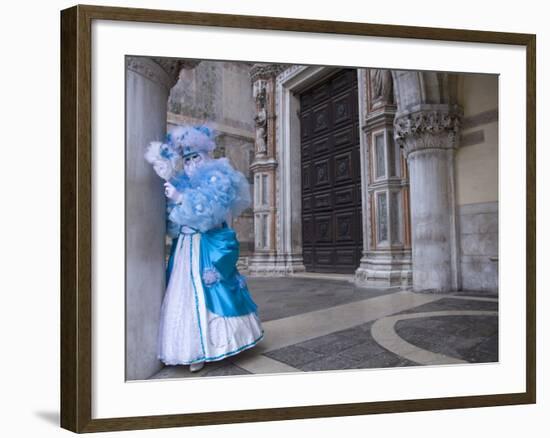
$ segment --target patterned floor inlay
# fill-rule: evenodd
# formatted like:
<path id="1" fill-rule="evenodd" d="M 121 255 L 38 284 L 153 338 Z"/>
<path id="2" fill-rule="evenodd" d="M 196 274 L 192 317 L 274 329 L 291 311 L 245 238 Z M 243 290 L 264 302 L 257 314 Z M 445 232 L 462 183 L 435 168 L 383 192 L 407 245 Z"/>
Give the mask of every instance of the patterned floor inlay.
<path id="1" fill-rule="evenodd" d="M 397 355 L 423 365 L 435 365 L 467 363 L 463 355 L 457 353 L 461 350 L 466 350 L 470 347 L 484 340 L 485 336 L 476 332 L 476 325 L 472 326 L 472 321 L 464 318 L 472 316 L 488 320 L 488 317 L 497 317 L 497 312 L 462 310 L 457 311 L 444 311 L 404 314 L 382 318 L 376 321 L 371 330 L 373 338 L 382 346 Z M 459 348 L 452 350 L 454 357 L 436 351 L 449 351 L 447 344 L 453 339 L 446 335 L 453 331 L 453 326 L 446 330 L 436 331 L 437 325 L 441 326 L 446 324 L 445 317 L 455 317 L 454 324 L 454 344 Z M 428 347 L 424 349 L 404 339 L 395 329 L 396 323 L 411 320 L 416 322 L 400 330 L 407 332 L 408 338 L 412 338 L 414 343 L 420 343 Z M 489 322 L 482 327 L 488 332 L 487 337 L 494 334 L 493 324 Z M 436 316 L 440 320 L 433 320 Z M 471 335 L 466 337 L 466 332 Z"/>
<path id="2" fill-rule="evenodd" d="M 354 327 L 276 350 L 263 353 L 272 358 L 284 362 L 303 371 L 313 371 L 392 367 L 418 365 L 416 363 L 395 354 L 378 344 L 371 335 L 371 328 L 373 321 Z"/>
<path id="3" fill-rule="evenodd" d="M 198 373 L 190 373 L 187 366 L 164 367 L 154 378 L 168 378 L 230 376 L 252 374 L 293 373 L 297 372 L 448 364 L 491 362 L 498 361 L 498 296 L 475 292 L 443 294 L 360 290 L 347 281 L 307 278 L 284 279 L 251 279 L 254 297 L 264 315 L 263 322 L 265 337 L 257 346 L 222 361 L 209 363 Z"/>
<path id="4" fill-rule="evenodd" d="M 482 316 L 458 314 L 457 315 L 400 320 L 395 324 L 395 330 L 398 336 L 408 342 L 420 348 L 451 357 L 458 358 L 471 363 L 479 363 L 498 362 L 498 326 L 497 315 Z M 445 338 L 445 342 L 440 341 Z"/>

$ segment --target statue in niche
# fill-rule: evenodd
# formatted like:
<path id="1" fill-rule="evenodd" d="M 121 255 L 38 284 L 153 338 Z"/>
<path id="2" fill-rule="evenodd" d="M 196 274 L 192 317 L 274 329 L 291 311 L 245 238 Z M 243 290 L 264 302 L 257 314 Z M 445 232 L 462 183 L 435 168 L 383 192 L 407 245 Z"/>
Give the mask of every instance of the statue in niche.
<path id="1" fill-rule="evenodd" d="M 370 75 L 371 97 L 373 104 L 393 104 L 393 85 L 391 71 L 386 69 L 370 69 Z"/>
<path id="2" fill-rule="evenodd" d="M 253 97 L 255 98 L 257 111 L 254 118 L 256 129 L 256 137 L 255 141 L 256 145 L 256 150 L 258 155 L 265 155 L 267 152 L 267 112 L 266 108 L 267 96 L 267 91 L 266 89 L 267 85 L 265 81 L 258 81 L 254 86 L 254 92 Z"/>

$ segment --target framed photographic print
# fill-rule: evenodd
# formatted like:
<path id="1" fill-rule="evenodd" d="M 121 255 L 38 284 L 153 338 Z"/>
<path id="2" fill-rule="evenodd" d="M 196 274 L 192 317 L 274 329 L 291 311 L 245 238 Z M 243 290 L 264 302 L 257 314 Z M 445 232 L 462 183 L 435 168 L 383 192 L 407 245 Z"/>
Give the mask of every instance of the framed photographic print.
<path id="1" fill-rule="evenodd" d="M 88 6 L 77 6 L 61 11 L 61 426 L 76 433 L 535 403 L 536 366 L 535 333 L 535 35 L 450 29 Z"/>

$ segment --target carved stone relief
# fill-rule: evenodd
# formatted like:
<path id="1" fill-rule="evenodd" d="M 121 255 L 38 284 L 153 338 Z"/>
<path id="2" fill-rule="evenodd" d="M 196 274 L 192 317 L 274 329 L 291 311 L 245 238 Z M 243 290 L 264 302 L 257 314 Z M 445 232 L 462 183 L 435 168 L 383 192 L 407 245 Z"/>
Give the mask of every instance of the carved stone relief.
<path id="1" fill-rule="evenodd" d="M 395 129 L 394 133 L 396 141 L 404 149 L 406 156 L 415 151 L 423 149 L 448 149 L 457 147 L 458 134 L 460 130 L 461 118 L 461 111 L 457 108 L 453 111 L 421 111 L 396 118 L 394 125 Z"/>

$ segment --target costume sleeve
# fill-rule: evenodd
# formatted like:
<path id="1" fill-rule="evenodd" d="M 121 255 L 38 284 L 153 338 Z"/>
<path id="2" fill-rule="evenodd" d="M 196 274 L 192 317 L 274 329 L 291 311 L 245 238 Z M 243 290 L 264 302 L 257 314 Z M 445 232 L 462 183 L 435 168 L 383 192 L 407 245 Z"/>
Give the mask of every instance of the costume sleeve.
<path id="1" fill-rule="evenodd" d="M 204 232 L 221 224 L 230 212 L 235 217 L 250 205 L 250 188 L 248 182 L 243 174 L 233 169 L 226 159 L 216 159 L 199 169 L 191 180 L 191 185 L 182 191 L 182 200 L 174 206 L 169 215 L 169 219 L 176 224 L 189 226 Z"/>
<path id="2" fill-rule="evenodd" d="M 186 175 L 184 171 L 180 171 L 174 175 L 169 181 L 179 192 L 183 192 L 184 190 L 190 186 L 190 180 L 188 176 Z"/>

